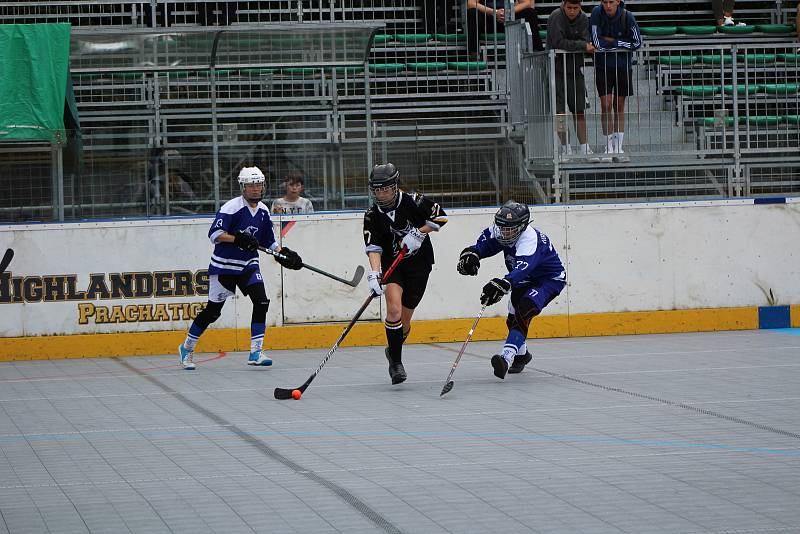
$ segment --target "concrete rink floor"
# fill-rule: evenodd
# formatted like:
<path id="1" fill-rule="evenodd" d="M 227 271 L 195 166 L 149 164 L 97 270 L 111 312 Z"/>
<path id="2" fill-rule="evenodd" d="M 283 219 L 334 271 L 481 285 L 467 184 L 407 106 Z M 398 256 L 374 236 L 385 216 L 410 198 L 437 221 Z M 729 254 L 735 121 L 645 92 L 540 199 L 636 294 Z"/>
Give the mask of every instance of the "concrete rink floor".
<path id="1" fill-rule="evenodd" d="M 745 533 L 800 532 L 800 337 L 797 330 L 757 331 L 535 340 L 528 344 L 535 358 L 524 372 L 501 381 L 493 377 L 489 359 L 502 342 L 471 342 L 455 375 L 455 389 L 442 399 L 438 395 L 460 344 L 407 345 L 404 356 L 409 381 L 391 387 L 382 347 L 342 348 L 331 359 L 300 401 L 274 401 L 272 388 L 299 386 L 324 357 L 326 349 L 272 352 L 276 364 L 270 368 L 247 368 L 244 354 L 197 354 L 197 371 L 178 370 L 175 356 L 0 363 L 0 532 L 126 532 L 471 533 L 516 532 Z"/>

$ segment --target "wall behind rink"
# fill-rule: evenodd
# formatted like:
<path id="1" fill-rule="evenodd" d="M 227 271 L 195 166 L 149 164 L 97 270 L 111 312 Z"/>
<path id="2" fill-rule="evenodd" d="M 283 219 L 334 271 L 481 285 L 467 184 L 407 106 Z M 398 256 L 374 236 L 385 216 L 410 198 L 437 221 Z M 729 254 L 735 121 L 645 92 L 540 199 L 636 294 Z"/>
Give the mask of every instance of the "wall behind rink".
<path id="1" fill-rule="evenodd" d="M 792 305 L 792 324 L 800 327 L 800 261 L 800 202 L 757 204 L 751 199 L 721 201 L 575 206 L 534 206 L 532 223 L 549 235 L 566 265 L 569 286 L 532 325 L 531 337 L 725 329 L 758 327 L 758 306 L 766 306 L 770 288 L 780 305 Z M 0 248 L 12 247 L 16 254 L 7 272 L 0 275 L 0 357 L 36 357 L 41 339 L 91 340 L 98 348 L 63 349 L 73 355 L 156 353 L 171 352 L 207 299 L 207 265 L 212 246 L 206 236 L 211 217 L 204 218 L 13 226 L 0 227 Z M 329 346 L 342 329 L 335 321 L 349 321 L 368 294 L 366 279 L 355 289 L 305 269 L 287 272 L 264 254 L 260 262 L 271 302 L 268 325 L 267 344 L 272 347 Z M 416 314 L 412 341 L 462 340 L 470 318 L 478 311 L 481 285 L 504 271 L 500 256 L 484 260 L 478 277 L 462 277 L 455 272 L 458 255 L 491 221 L 495 209 L 449 210 L 449 223 L 433 238 L 437 261 L 425 296 Z M 276 218 L 275 232 L 285 245 L 299 252 L 306 263 L 350 279 L 358 265 L 368 266 L 363 250 L 362 213 L 332 213 Z M 201 350 L 244 350 L 251 311 L 250 300 L 239 295 L 225 306 L 222 316 L 201 342 Z M 381 304 L 375 300 L 347 341 L 353 344 L 382 343 Z M 504 336 L 505 302 L 488 309 L 475 337 L 495 340 Z"/>

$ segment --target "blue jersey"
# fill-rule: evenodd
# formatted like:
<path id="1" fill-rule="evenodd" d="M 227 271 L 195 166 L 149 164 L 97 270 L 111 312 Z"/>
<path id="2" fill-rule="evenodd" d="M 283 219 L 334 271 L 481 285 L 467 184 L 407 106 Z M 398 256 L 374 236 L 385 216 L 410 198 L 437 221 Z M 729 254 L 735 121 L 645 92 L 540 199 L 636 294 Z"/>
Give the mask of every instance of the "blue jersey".
<path id="1" fill-rule="evenodd" d="M 247 269 L 258 269 L 259 263 L 258 252 L 245 251 L 232 243 L 216 242 L 217 238 L 224 232 L 234 235 L 240 230 L 249 233 L 257 238 L 261 246 L 274 250 L 278 248 L 273 232 L 272 223 L 267 206 L 260 201 L 254 209 L 240 196 L 229 201 L 223 205 L 217 213 L 208 233 L 211 242 L 215 244 L 208 270 L 209 275 L 238 275 Z"/>
<path id="2" fill-rule="evenodd" d="M 511 282 L 513 288 L 523 287 L 542 280 L 555 280 L 566 282 L 566 274 L 562 262 L 548 237 L 542 232 L 533 227 L 529 226 L 521 233 L 515 245 L 510 247 L 501 245 L 497 238 L 500 230 L 494 225 L 482 232 L 477 241 L 475 248 L 480 258 L 487 258 L 503 252 L 508 274 L 504 277 Z"/>

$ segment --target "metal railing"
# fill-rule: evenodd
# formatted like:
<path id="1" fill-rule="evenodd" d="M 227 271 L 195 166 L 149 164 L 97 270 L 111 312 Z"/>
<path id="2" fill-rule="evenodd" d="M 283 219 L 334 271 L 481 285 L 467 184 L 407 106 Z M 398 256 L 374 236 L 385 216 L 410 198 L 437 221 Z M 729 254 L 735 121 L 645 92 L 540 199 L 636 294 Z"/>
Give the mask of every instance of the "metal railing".
<path id="1" fill-rule="evenodd" d="M 536 54 L 522 54 L 520 78 L 510 90 L 522 96 L 511 104 L 513 130 L 524 131 L 525 158 L 532 173 L 548 177 L 553 189 L 552 202 L 641 198 L 685 198 L 733 196 L 761 193 L 752 177 L 763 176 L 766 168 L 786 166 L 787 171 L 777 173 L 763 194 L 799 194 L 797 170 L 800 156 L 800 58 L 794 45 L 747 44 L 743 45 L 644 47 L 633 54 L 629 95 L 625 100 L 623 154 L 613 154 L 607 134 L 616 133 L 603 127 L 603 113 L 597 73 L 592 56 L 554 51 Z M 586 89 L 585 103 L 571 88 L 579 84 Z M 577 131 L 583 119 L 586 124 L 586 140 Z M 592 153 L 586 154 L 581 144 L 586 141 Z M 582 71 L 585 82 L 574 75 Z M 569 69 L 574 61 L 578 71 Z M 562 99 L 568 105 L 556 106 Z"/>

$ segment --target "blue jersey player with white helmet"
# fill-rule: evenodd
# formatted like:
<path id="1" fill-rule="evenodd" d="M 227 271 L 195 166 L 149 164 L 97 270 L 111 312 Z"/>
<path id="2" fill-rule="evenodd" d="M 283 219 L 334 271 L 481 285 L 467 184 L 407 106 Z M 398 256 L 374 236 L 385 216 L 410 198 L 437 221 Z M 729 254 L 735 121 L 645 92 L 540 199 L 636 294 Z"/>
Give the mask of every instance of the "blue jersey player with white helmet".
<path id="1" fill-rule="evenodd" d="M 234 294 L 237 287 L 252 300 L 253 307 L 251 321 L 251 344 L 248 365 L 268 366 L 273 362 L 262 350 L 267 312 L 269 303 L 259 265 L 258 246 L 280 252 L 286 259 L 274 257 L 280 264 L 289 269 L 302 269 L 302 261 L 299 255 L 286 247 L 280 247 L 275 239 L 268 208 L 261 200 L 264 190 L 265 176 L 258 167 L 243 167 L 237 177 L 243 194 L 227 202 L 218 211 L 208 233 L 209 239 L 215 245 L 209 266 L 209 292 L 207 305 L 194 320 L 183 343 L 179 347 L 180 365 L 187 370 L 194 370 L 193 353 L 198 340 L 208 326 L 219 318 L 225 301 Z"/>
<path id="2" fill-rule="evenodd" d="M 466 248 L 461 252 L 457 268 L 460 274 L 473 276 L 477 275 L 481 259 L 490 257 L 502 252 L 508 272 L 505 276 L 491 279 L 482 289 L 481 304 L 489 306 L 498 302 L 510 292 L 507 321 L 508 334 L 502 353 L 494 355 L 490 360 L 496 377 L 504 379 L 507 373 L 520 373 L 533 358 L 525 346 L 530 322 L 562 291 L 566 284 L 566 275 L 564 267 L 548 236 L 530 225 L 530 211 L 525 203 L 510 201 L 503 205 L 495 215 L 493 225 L 482 232 L 475 245 Z"/>

